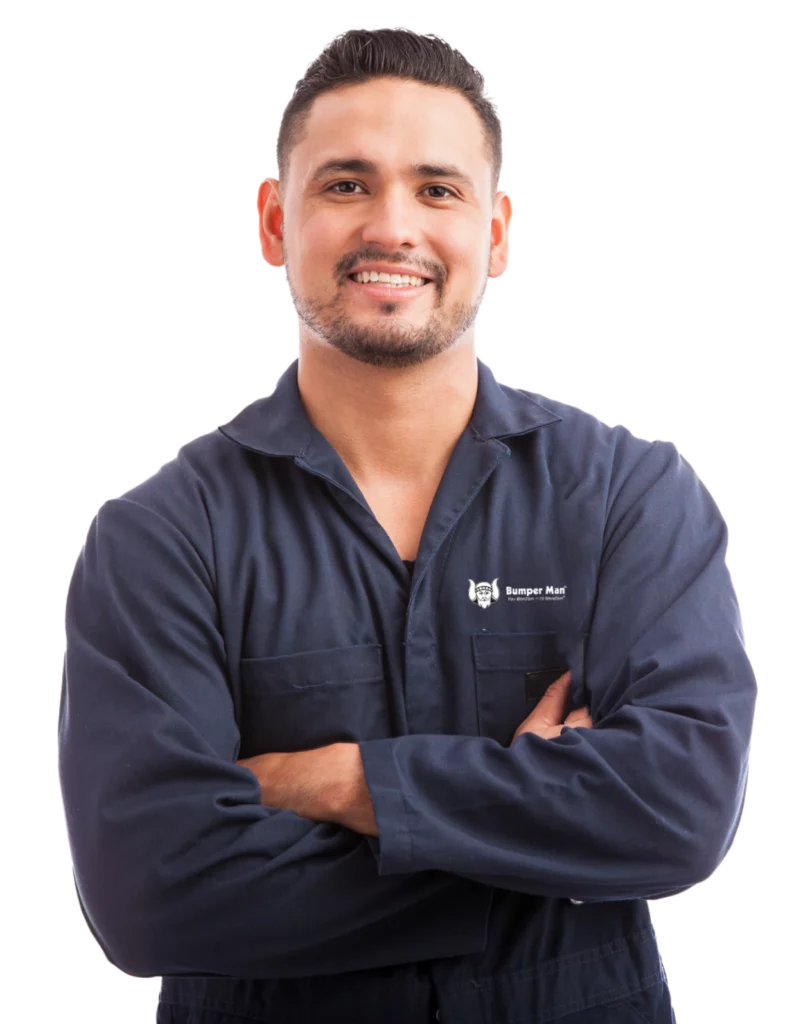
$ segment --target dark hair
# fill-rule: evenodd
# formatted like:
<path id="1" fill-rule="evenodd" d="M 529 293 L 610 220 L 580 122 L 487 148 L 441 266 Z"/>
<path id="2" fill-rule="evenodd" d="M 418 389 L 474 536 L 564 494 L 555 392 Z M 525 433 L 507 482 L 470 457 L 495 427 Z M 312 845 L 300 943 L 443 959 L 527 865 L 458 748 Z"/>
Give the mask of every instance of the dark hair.
<path id="1" fill-rule="evenodd" d="M 402 28 L 374 30 L 350 30 L 336 37 L 308 67 L 303 78 L 296 83 L 294 93 L 283 114 L 277 142 L 277 160 L 281 191 L 285 193 L 291 150 L 303 139 L 308 114 L 315 99 L 319 94 L 351 84 L 360 84 L 376 77 L 394 77 L 456 90 L 466 97 L 478 115 L 484 131 L 485 152 L 491 164 L 491 199 L 495 198 L 502 161 L 501 125 L 494 105 L 483 93 L 484 78 L 460 53 L 439 37 L 432 35 L 420 35 Z"/>

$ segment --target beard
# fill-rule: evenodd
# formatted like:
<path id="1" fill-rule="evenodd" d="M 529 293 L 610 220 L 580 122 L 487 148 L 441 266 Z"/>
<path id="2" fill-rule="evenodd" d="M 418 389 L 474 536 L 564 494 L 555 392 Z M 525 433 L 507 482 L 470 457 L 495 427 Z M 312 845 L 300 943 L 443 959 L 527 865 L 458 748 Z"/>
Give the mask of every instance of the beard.
<path id="1" fill-rule="evenodd" d="M 294 306 L 300 319 L 314 335 L 345 355 L 362 363 L 382 368 L 401 368 L 419 365 L 450 349 L 475 321 L 488 281 L 486 274 L 480 292 L 471 303 L 458 302 L 447 309 L 443 309 L 441 283 L 436 280 L 424 287 L 435 289 L 435 301 L 430 315 L 420 323 L 413 323 L 409 312 L 402 315 L 400 302 L 377 301 L 377 316 L 356 317 L 346 312 L 344 298 L 344 285 L 340 286 L 334 300 L 321 304 L 298 293 L 292 285 L 285 261 L 286 272 Z"/>

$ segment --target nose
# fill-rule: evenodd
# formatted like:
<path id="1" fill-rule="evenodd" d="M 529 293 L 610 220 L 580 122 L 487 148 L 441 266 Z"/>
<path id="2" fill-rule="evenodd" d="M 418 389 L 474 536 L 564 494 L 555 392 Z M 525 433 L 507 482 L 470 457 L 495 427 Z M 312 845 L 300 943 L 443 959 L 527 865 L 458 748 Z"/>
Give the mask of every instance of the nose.
<path id="1" fill-rule="evenodd" d="M 422 208 L 411 192 L 406 187 L 383 190 L 364 207 L 364 223 L 361 234 L 364 243 L 371 246 L 378 245 L 385 251 L 392 252 L 406 245 L 413 248 L 419 245 L 421 213 Z"/>

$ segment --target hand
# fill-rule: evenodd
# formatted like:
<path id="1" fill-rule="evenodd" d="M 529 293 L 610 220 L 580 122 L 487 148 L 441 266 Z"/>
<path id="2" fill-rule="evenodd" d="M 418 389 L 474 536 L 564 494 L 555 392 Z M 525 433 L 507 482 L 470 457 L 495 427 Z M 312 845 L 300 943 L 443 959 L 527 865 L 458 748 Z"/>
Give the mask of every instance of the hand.
<path id="1" fill-rule="evenodd" d="M 310 820 L 340 824 L 364 835 L 379 836 L 358 744 L 342 742 L 319 748 L 286 753 L 269 753 L 239 760 L 235 763 L 249 769 L 259 780 L 263 804 L 278 809 L 289 809 Z"/>
<path id="2" fill-rule="evenodd" d="M 592 728 L 592 719 L 586 706 L 572 711 L 562 722 L 569 686 L 571 682 L 571 671 L 568 670 L 551 684 L 536 706 L 518 727 L 511 742 L 511 746 L 518 736 L 526 732 L 532 732 L 544 738 L 553 738 L 559 736 L 565 725 L 578 728 Z"/>

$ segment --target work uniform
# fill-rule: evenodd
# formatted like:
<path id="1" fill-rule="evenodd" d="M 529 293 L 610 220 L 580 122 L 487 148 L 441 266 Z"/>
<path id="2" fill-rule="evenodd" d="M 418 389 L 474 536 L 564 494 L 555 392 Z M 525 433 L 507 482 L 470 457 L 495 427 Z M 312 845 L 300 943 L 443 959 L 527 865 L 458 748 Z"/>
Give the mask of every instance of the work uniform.
<path id="1" fill-rule="evenodd" d="M 675 1020 L 647 901 L 679 893 L 710 876 L 731 846 L 743 808 L 756 687 L 725 555 L 728 529 L 710 494 L 672 442 L 644 440 L 561 401 L 499 384 L 481 360 L 474 412 L 452 453 L 426 519 L 413 570 L 403 561 L 335 449 L 310 422 L 299 396 L 296 359 L 271 394 L 250 404 L 228 423 L 186 444 L 149 479 L 100 506 L 70 581 L 59 727 L 59 769 L 77 893 L 87 924 L 110 962 L 132 977 L 162 976 L 158 1024 L 409 1024 L 439 1020 L 447 1024 L 587 1024 Z M 235 760 L 338 743 L 358 742 L 379 836 L 262 805 L 258 780 Z M 512 736 L 552 681 L 568 668 L 573 672 L 568 710 L 588 705 L 594 728 L 564 728 L 559 737 Z"/>

